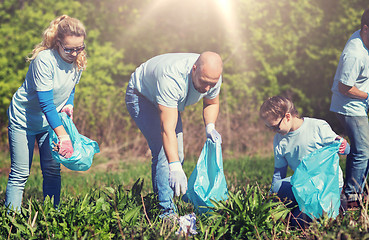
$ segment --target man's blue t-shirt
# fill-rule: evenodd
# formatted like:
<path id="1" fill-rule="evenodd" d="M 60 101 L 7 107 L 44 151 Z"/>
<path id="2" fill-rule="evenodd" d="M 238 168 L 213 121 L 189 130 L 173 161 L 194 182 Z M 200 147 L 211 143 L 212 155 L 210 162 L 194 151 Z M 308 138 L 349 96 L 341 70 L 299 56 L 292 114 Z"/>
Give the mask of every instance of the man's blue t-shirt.
<path id="1" fill-rule="evenodd" d="M 368 107 L 365 99 L 359 99 L 351 98 L 340 93 L 338 87 L 338 83 L 340 82 L 348 86 L 356 86 L 360 91 L 369 92 L 369 53 L 360 36 L 360 30 L 358 30 L 349 39 L 341 55 L 334 79 L 334 82 L 331 90 L 333 94 L 331 101 L 330 111 L 349 116 L 367 116 Z"/>
<path id="2" fill-rule="evenodd" d="M 129 87 L 135 89 L 149 100 L 156 105 L 158 104 L 172 108 L 176 108 L 180 111 L 183 111 L 185 107 L 196 103 L 204 97 L 211 99 L 215 98 L 219 94 L 222 81 L 221 77 L 216 85 L 207 92 L 202 94 L 195 89 L 192 80 L 191 71 L 194 64 L 200 55 L 192 53 L 169 53 L 154 57 L 139 66 L 131 76 Z"/>
<path id="3" fill-rule="evenodd" d="M 48 91 L 53 90 L 53 100 L 57 111 L 59 112 L 66 103 L 73 89 L 80 79 L 82 72 L 77 69 L 74 64 L 65 62 L 60 56 L 56 50 L 47 49 L 40 52 L 35 59 L 31 61 L 25 80 L 13 96 L 12 100 L 8 109 L 9 124 L 18 129 L 34 132 L 41 132 L 47 130 L 49 125 L 47 120 L 41 109 L 37 95 L 37 91 Z"/>

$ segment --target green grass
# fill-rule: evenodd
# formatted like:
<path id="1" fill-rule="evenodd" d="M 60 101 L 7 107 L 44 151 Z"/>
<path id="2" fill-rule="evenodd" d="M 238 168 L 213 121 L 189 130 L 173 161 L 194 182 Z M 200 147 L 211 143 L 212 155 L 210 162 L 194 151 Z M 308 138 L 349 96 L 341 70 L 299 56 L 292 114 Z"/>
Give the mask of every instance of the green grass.
<path id="1" fill-rule="evenodd" d="M 89 170 L 85 172 L 75 172 L 62 167 L 62 188 L 61 197 L 71 195 L 78 195 L 85 194 L 92 189 L 97 189 L 110 186 L 124 185 L 128 190 L 139 178 L 144 180 L 143 193 L 146 194 L 152 192 L 151 177 L 151 163 L 150 159 L 133 161 L 132 160 L 110 161 L 97 155 L 94 159 L 93 164 Z M 229 188 L 239 189 L 249 184 L 253 184 L 257 183 L 263 186 L 269 185 L 273 174 L 273 157 L 269 158 L 251 158 L 229 159 L 224 159 L 223 164 L 226 177 Z M 42 177 L 38 155 L 36 154 L 33 161 L 30 175 L 25 190 L 25 198 L 29 195 L 33 195 L 42 196 Z M 197 159 L 193 158 L 186 159 L 183 168 L 189 178 L 193 170 L 196 165 Z M 0 157 L 0 168 L 10 169 L 10 159 L 8 155 L 2 154 Z M 4 173 L 0 175 L 0 194 L 6 190 L 7 174 Z"/>
<path id="2" fill-rule="evenodd" d="M 38 157 L 36 154 L 32 167 L 30 176 L 25 189 L 21 214 L 7 215 L 4 205 L 7 176 L 3 171 L 0 175 L 0 238 L 11 239 L 166 239 L 179 239 L 175 234 L 177 228 L 170 225 L 163 224 L 158 217 L 157 200 L 152 192 L 151 181 L 151 165 L 150 160 L 110 160 L 97 155 L 90 170 L 83 172 L 75 172 L 62 168 L 62 186 L 61 203 L 58 210 L 53 209 L 51 199 L 42 200 L 42 176 Z M 344 216 L 340 216 L 335 220 L 323 218 L 306 229 L 295 229 L 289 226 L 288 215 L 289 210 L 274 199 L 268 192 L 273 172 L 273 157 L 266 158 L 256 157 L 245 157 L 236 159 L 224 159 L 223 164 L 230 194 L 228 201 L 216 203 L 213 213 L 208 215 L 197 216 L 197 226 L 198 234 L 189 238 L 198 239 L 336 239 L 364 239 L 369 237 L 366 233 L 369 228 L 368 206 L 363 206 L 361 210 L 349 212 Z M 174 202 L 178 205 L 179 215 L 184 215 L 194 211 L 192 205 L 176 198 Z M 197 158 L 187 158 L 184 165 L 184 170 L 189 177 L 196 164 Z M 8 154 L 0 153 L 0 169 L 9 169 L 10 161 Z M 341 159 L 341 165 L 344 166 L 344 159 Z"/>

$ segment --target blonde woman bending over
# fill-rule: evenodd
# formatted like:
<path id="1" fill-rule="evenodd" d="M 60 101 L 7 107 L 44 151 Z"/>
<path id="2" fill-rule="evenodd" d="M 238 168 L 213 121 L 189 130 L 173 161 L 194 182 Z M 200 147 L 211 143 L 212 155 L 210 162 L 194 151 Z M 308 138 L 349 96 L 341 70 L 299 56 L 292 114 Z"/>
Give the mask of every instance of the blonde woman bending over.
<path id="1" fill-rule="evenodd" d="M 35 140 L 38 145 L 40 156 L 40 161 L 43 178 L 43 192 L 44 196 L 54 197 L 54 206 L 59 205 L 61 184 L 60 165 L 52 157 L 51 150 L 49 144 L 48 130 L 49 126 L 54 130 L 59 139 L 57 150 L 59 154 L 66 158 L 70 158 L 73 153 L 73 147 L 69 136 L 62 124 L 57 112 L 65 112 L 73 119 L 73 105 L 75 89 L 75 85 L 79 82 L 82 72 L 86 67 L 87 62 L 84 42 L 86 35 L 85 26 L 77 19 L 64 15 L 53 20 L 43 34 L 43 41 L 37 45 L 32 52 L 32 56 L 28 58 L 30 65 L 23 84 L 14 94 L 8 110 L 8 116 L 9 120 L 8 131 L 11 161 L 11 170 L 7 184 L 5 204 L 16 211 L 20 210 L 24 188 L 29 175 L 32 162 Z"/>

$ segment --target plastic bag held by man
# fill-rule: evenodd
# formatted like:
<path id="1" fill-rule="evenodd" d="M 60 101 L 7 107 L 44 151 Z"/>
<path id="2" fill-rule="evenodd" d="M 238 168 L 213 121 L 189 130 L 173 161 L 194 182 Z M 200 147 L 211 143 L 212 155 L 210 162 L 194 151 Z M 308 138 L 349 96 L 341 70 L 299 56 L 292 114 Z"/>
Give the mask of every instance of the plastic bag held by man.
<path id="1" fill-rule="evenodd" d="M 195 207 L 200 213 L 204 213 L 210 210 L 206 207 L 214 207 L 210 200 L 216 200 L 214 201 L 225 200 L 228 198 L 228 193 L 226 180 L 224 175 L 223 166 L 221 143 L 219 142 L 215 143 L 208 138 L 199 157 L 197 164 L 190 177 L 188 183 L 188 188 L 183 200 L 187 200 L 186 197 Z"/>
<path id="2" fill-rule="evenodd" d="M 58 114 L 61 119 L 64 127 L 71 139 L 74 151 L 70 158 L 65 158 L 58 153 L 58 152 L 53 150 L 58 142 L 58 137 L 55 133 L 50 127 L 49 132 L 49 143 L 52 150 L 52 155 L 54 159 L 58 162 L 62 164 L 69 169 L 77 171 L 85 171 L 89 169 L 92 163 L 93 158 L 94 154 L 100 152 L 97 142 L 90 139 L 80 134 L 79 133 L 72 120 L 68 117 L 66 113 L 63 112 Z"/>
<path id="3" fill-rule="evenodd" d="M 339 213 L 340 200 L 339 179 L 339 159 L 338 152 L 342 140 L 340 141 L 335 141 L 331 144 L 325 147 L 319 149 L 306 156 L 299 165 L 291 178 L 292 190 L 299 206 L 300 210 L 312 218 L 318 218 L 326 214 L 330 217 L 336 218 Z"/>

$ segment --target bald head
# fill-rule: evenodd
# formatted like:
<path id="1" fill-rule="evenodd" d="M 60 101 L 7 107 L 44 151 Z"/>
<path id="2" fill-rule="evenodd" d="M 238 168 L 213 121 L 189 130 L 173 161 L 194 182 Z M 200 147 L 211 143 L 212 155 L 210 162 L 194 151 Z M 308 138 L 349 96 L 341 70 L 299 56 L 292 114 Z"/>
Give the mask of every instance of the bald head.
<path id="1" fill-rule="evenodd" d="M 198 59 L 195 64 L 207 77 L 214 79 L 219 79 L 222 73 L 223 67 L 222 59 L 221 58 L 218 54 L 214 52 L 207 51 L 202 53 L 201 53 Z"/>
<path id="2" fill-rule="evenodd" d="M 196 90 L 201 93 L 204 93 L 208 91 L 217 84 L 221 76 L 223 68 L 223 64 L 221 58 L 218 54 L 213 52 L 208 51 L 202 53 L 197 60 L 193 66 L 192 73 L 192 79 Z"/>

